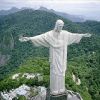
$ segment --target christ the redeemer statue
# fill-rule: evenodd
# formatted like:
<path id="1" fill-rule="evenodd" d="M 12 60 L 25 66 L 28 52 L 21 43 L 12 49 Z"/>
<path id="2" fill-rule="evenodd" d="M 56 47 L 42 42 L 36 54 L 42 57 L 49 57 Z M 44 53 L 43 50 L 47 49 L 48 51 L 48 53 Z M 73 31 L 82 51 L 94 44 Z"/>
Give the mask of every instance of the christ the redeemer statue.
<path id="1" fill-rule="evenodd" d="M 52 30 L 40 35 L 32 37 L 21 37 L 18 39 L 22 42 L 27 41 L 32 41 L 32 43 L 36 46 L 41 46 L 48 47 L 50 51 L 49 62 L 50 60 L 50 92 L 53 96 L 54 95 L 60 94 L 65 92 L 65 74 L 67 66 L 66 64 L 67 58 L 67 49 L 68 45 L 72 44 L 73 43 L 79 43 L 83 36 L 84 37 L 89 37 L 92 35 L 88 33 L 84 34 L 72 33 L 65 30 L 62 30 L 63 26 L 64 26 L 64 22 L 60 19 L 56 21 L 55 28 Z"/>

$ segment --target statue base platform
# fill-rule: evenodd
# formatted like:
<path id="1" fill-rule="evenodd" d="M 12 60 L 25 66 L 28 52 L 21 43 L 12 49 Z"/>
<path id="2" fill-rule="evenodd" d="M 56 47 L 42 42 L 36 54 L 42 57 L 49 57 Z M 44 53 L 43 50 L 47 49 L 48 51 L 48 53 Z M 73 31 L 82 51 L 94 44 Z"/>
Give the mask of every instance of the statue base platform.
<path id="1" fill-rule="evenodd" d="M 61 94 L 53 95 L 51 95 L 49 90 L 47 88 L 46 100 L 83 100 L 80 95 L 81 94 L 75 93 L 76 92 L 66 90 L 66 92 Z"/>
<path id="2" fill-rule="evenodd" d="M 50 90 L 48 88 L 47 91 L 46 100 L 67 100 L 67 92 L 62 93 L 60 94 L 54 95 L 50 94 Z"/>
<path id="3" fill-rule="evenodd" d="M 69 90 L 67 90 L 63 93 L 55 95 L 50 94 L 50 89 L 47 88 L 46 91 L 46 93 L 43 91 L 35 96 L 34 96 L 27 100 L 83 100 L 79 93 Z"/>
<path id="4" fill-rule="evenodd" d="M 50 100 L 67 100 L 67 94 L 65 93 L 61 94 L 55 95 L 50 95 Z"/>

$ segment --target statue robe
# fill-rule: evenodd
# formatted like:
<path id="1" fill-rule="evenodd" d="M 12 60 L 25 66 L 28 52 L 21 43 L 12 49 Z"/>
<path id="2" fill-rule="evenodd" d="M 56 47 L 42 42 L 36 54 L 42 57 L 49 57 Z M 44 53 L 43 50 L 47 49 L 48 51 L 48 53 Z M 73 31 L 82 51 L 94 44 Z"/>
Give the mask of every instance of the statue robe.
<path id="1" fill-rule="evenodd" d="M 67 46 L 73 43 L 79 43 L 79 42 L 83 36 L 85 34 L 81 34 L 71 33 L 67 31 L 63 30 L 59 33 L 61 34 L 57 33 L 59 34 L 58 38 L 55 38 L 54 35 L 54 31 L 52 30 L 50 31 L 45 33 L 34 37 L 30 37 L 31 40 L 35 46 L 41 46 L 48 47 L 50 51 L 49 59 L 50 65 L 50 88 L 51 94 L 57 94 L 61 93 L 65 91 L 65 72 L 67 67 L 66 62 L 67 64 L 66 60 L 67 62 Z"/>

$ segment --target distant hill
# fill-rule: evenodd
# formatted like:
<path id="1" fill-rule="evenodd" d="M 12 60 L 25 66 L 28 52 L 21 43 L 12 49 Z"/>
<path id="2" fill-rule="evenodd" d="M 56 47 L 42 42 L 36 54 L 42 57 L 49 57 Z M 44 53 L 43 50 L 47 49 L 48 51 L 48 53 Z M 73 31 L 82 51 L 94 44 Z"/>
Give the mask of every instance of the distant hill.
<path id="1" fill-rule="evenodd" d="M 72 21 L 73 22 L 82 22 L 87 21 L 85 19 L 77 15 L 78 16 L 74 15 L 71 15 L 63 12 L 59 12 L 52 9 L 50 9 L 50 10 L 44 7 L 40 7 L 39 10 L 47 11 L 48 12 L 52 12 L 62 17 Z"/>
<path id="2" fill-rule="evenodd" d="M 10 8 L 12 9 L 6 10 L 2 10 L 0 11 L 0 15 L 6 15 L 20 11 L 18 8 L 14 7 Z"/>
<path id="3" fill-rule="evenodd" d="M 44 7 L 41 7 L 37 10 L 41 10 L 54 13 L 62 17 L 72 21 L 73 22 L 84 22 L 85 20 L 85 19 L 79 16 L 67 14 L 68 13 L 59 12 L 52 9 L 48 9 Z M 35 10 L 31 8 L 24 7 L 20 9 L 15 7 L 10 8 L 12 9 L 6 10 L 2 10 L 0 11 L 0 15 L 3 15 L 1 16 L 6 15 L 13 13 L 27 9 L 30 9 Z"/>
<path id="4" fill-rule="evenodd" d="M 22 7 L 21 9 L 14 7 L 10 8 L 12 9 L 6 10 L 0 10 L 0 15 L 3 15 L 1 16 L 10 14 L 20 11 L 27 9 L 30 9 L 26 7 Z"/>

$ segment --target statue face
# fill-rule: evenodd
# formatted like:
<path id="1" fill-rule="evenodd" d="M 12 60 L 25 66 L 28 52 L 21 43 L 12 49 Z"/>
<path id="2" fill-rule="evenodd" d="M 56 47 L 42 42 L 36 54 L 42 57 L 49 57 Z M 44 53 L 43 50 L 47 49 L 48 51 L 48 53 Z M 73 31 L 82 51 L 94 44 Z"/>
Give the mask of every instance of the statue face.
<path id="1" fill-rule="evenodd" d="M 57 32 L 61 32 L 62 29 L 64 25 L 64 22 L 61 20 L 57 20 L 55 26 L 54 31 Z"/>

